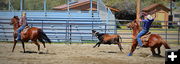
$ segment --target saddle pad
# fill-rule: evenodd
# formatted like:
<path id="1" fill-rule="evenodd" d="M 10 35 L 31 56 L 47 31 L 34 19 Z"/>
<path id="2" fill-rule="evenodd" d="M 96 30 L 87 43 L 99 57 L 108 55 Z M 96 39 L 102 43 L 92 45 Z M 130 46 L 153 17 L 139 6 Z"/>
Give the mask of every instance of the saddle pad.
<path id="1" fill-rule="evenodd" d="M 144 42 L 148 41 L 151 34 L 149 31 L 148 33 L 147 33 L 143 36 L 141 38 L 142 41 Z"/>
<path id="2" fill-rule="evenodd" d="M 27 32 L 30 27 L 28 26 L 26 26 L 21 33 L 25 34 Z"/>

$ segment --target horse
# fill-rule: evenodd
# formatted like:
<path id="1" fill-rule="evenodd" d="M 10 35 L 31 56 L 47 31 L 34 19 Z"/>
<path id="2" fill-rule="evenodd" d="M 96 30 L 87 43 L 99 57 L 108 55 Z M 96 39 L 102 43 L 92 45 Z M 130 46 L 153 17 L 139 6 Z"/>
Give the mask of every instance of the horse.
<path id="1" fill-rule="evenodd" d="M 169 45 L 166 43 L 166 42 L 160 35 L 156 34 L 150 34 L 150 35 L 147 41 L 142 43 L 146 45 L 144 46 L 150 47 L 150 49 L 152 53 L 153 56 L 161 56 L 160 53 L 161 53 L 160 48 L 163 44 L 166 49 L 170 49 Z M 128 56 L 132 56 L 132 55 L 136 48 L 138 44 L 137 40 L 136 39 L 137 34 L 139 33 L 142 28 L 141 28 L 139 23 L 135 20 L 127 24 L 127 27 L 131 29 L 132 29 L 132 44 L 130 52 L 128 55 Z M 157 48 L 158 53 L 156 53 L 155 49 Z"/>
<path id="2" fill-rule="evenodd" d="M 92 47 L 94 48 L 98 45 L 99 48 L 100 44 L 109 44 L 109 45 L 113 44 L 117 44 L 121 52 L 122 52 L 122 48 L 123 49 L 121 45 L 122 40 L 120 36 L 115 34 L 111 35 L 97 32 L 94 30 L 92 30 L 92 34 L 96 36 L 99 40 L 98 44 L 97 42 L 95 46 Z M 121 42 L 118 40 L 121 39 Z"/>
<path id="3" fill-rule="evenodd" d="M 38 52 L 40 52 L 40 45 L 37 41 L 38 39 L 41 43 L 42 42 L 43 45 L 46 51 L 47 51 L 45 44 L 45 42 L 51 43 L 51 41 L 43 31 L 42 29 L 35 27 L 30 27 L 32 28 L 29 27 L 30 28 L 25 28 L 21 33 L 21 40 L 20 40 L 22 44 L 24 54 L 25 52 L 25 47 L 24 42 L 28 42 L 30 39 L 36 46 L 37 44 L 38 49 Z M 11 19 L 10 25 L 13 25 L 14 32 L 13 33 L 14 40 L 13 41 L 14 44 L 13 47 L 12 51 L 13 53 L 17 42 L 16 37 L 17 39 L 17 31 L 20 26 L 19 21 L 19 20 L 18 16 L 15 16 L 12 18 Z M 25 26 L 27 27 L 29 26 Z"/>

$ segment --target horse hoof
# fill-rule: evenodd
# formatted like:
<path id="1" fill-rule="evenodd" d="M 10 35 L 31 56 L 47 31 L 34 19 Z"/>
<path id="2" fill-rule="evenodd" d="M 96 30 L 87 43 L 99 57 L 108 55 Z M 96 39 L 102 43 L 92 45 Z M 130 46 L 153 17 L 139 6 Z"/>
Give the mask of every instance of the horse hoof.
<path id="1" fill-rule="evenodd" d="M 162 56 L 158 54 L 154 54 L 151 56 L 156 57 L 162 57 Z"/>
<path id="2" fill-rule="evenodd" d="M 132 53 L 128 53 L 128 56 L 132 56 Z"/>
<path id="3" fill-rule="evenodd" d="M 26 51 L 23 51 L 23 53 L 26 53 Z"/>
<path id="4" fill-rule="evenodd" d="M 39 52 L 38 50 L 37 54 L 41 54 L 40 50 Z"/>
<path id="5" fill-rule="evenodd" d="M 50 51 L 46 50 L 46 54 L 47 53 Z"/>

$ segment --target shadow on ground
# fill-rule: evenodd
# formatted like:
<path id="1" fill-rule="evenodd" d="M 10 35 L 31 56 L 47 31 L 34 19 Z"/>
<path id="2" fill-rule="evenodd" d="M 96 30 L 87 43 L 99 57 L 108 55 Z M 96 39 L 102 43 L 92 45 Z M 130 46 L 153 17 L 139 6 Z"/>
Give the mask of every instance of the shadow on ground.
<path id="1" fill-rule="evenodd" d="M 19 51 L 22 53 L 33 54 L 33 53 L 40 54 L 45 54 L 56 55 L 56 53 L 43 52 L 30 51 L 24 51 L 26 52 L 23 51 Z"/>

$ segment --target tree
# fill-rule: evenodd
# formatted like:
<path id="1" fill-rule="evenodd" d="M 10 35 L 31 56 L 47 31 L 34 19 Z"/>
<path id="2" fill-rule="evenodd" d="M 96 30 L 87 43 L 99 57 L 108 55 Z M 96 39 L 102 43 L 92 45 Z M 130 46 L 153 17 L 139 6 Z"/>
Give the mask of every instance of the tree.
<path id="1" fill-rule="evenodd" d="M 0 10 L 8 10 L 8 1 L 6 0 L 1 0 L 0 3 L 1 7 L 0 5 Z"/>

